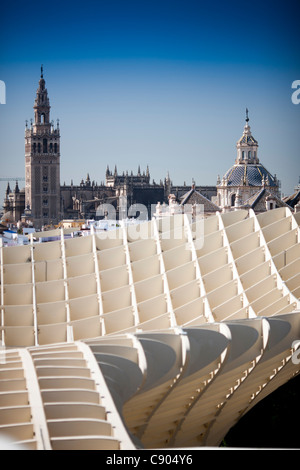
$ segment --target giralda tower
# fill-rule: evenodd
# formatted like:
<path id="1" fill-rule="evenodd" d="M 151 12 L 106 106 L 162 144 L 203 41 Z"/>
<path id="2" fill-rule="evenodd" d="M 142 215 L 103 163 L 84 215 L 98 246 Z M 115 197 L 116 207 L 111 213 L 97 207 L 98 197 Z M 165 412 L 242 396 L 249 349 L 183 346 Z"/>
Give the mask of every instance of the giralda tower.
<path id="1" fill-rule="evenodd" d="M 31 119 L 30 127 L 26 121 L 25 138 L 25 209 L 27 216 L 33 221 L 35 228 L 40 228 L 43 226 L 58 223 L 60 218 L 60 132 L 58 119 L 55 129 L 53 121 L 50 123 L 50 107 L 47 89 L 45 87 L 45 81 L 43 77 L 43 67 L 41 67 L 41 75 L 34 105 L 34 123 Z"/>

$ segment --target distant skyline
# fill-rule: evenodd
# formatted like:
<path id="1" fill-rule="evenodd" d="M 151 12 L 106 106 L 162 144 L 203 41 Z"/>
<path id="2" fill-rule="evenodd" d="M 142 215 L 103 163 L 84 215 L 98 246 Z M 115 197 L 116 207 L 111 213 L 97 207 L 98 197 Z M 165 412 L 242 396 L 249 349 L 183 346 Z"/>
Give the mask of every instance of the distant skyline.
<path id="1" fill-rule="evenodd" d="M 245 121 L 245 108 L 249 109 L 251 131 L 259 144 L 259 157 L 262 164 L 281 180 L 283 194 L 290 194 L 298 183 L 300 174 L 300 106 L 292 103 L 292 81 L 300 79 L 299 28 L 300 4 L 293 1 L 212 2 L 167 0 L 137 1 L 105 0 L 70 1 L 43 3 L 35 1 L 7 3 L 1 6 L 0 57 L 0 79 L 6 83 L 6 104 L 0 106 L 0 177 L 24 176 L 24 122 L 33 118 L 33 106 L 42 63 L 51 106 L 51 120 L 59 118 L 61 131 L 61 182 L 78 184 L 89 173 L 92 180 L 104 182 L 106 166 L 117 167 L 119 172 L 143 170 L 149 165 L 151 178 L 158 182 L 169 172 L 173 183 L 190 185 L 193 179 L 200 185 L 214 185 L 234 162 L 236 155 L 236 143 L 242 134 Z M 4 181 L 0 186 L 1 205 L 6 185 Z"/>

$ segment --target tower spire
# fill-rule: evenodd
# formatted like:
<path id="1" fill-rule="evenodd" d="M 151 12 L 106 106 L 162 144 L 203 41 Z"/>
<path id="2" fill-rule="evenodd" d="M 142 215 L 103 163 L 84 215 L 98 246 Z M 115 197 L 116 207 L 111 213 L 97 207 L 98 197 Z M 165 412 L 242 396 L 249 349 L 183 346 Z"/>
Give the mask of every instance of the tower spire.
<path id="1" fill-rule="evenodd" d="M 9 194 L 11 190 L 10 191 L 10 186 L 8 181 L 7 185 L 6 194 L 7 198 Z"/>
<path id="2" fill-rule="evenodd" d="M 45 81 L 43 77 L 43 64 L 41 67 L 41 76 L 39 80 L 38 88 L 36 92 L 36 96 L 34 106 L 34 124 L 37 125 L 43 124 L 49 127 L 49 132 L 51 127 L 50 116 L 50 105 L 47 90 L 45 86 Z"/>
<path id="3" fill-rule="evenodd" d="M 249 122 L 248 109 L 247 107 L 246 110 L 246 117 L 245 121 L 248 123 Z"/>
<path id="4" fill-rule="evenodd" d="M 41 66 L 41 78 L 43 78 L 43 63 Z"/>

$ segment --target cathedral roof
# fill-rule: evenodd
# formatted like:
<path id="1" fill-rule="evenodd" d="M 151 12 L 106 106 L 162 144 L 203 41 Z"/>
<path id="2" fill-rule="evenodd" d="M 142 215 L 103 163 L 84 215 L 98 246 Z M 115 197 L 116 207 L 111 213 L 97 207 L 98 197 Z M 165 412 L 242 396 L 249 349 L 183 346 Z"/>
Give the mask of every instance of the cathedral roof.
<path id="1" fill-rule="evenodd" d="M 283 200 L 283 201 L 291 207 L 294 207 L 300 200 L 300 189 L 295 191 L 292 195 L 284 197 Z"/>
<path id="2" fill-rule="evenodd" d="M 202 204 L 204 207 L 204 211 L 207 212 L 215 212 L 220 210 L 220 207 L 219 207 L 211 201 L 204 196 L 193 187 L 192 188 L 192 189 L 185 194 L 179 199 L 181 200 L 180 204 L 183 205 L 190 203 Z"/>
<path id="3" fill-rule="evenodd" d="M 286 203 L 274 194 L 266 189 L 267 188 L 263 188 L 260 190 L 252 196 L 247 200 L 245 201 L 243 205 L 251 207 L 252 209 L 256 209 L 255 208 L 261 200 L 262 198 L 266 198 L 271 197 L 277 202 L 278 207 L 286 207 L 287 205 Z"/>
<path id="4" fill-rule="evenodd" d="M 224 177 L 227 181 L 227 186 L 239 186 L 245 184 L 251 186 L 263 186 L 263 178 L 268 186 L 277 187 L 277 181 L 268 171 L 262 164 L 235 164 L 225 173 Z"/>

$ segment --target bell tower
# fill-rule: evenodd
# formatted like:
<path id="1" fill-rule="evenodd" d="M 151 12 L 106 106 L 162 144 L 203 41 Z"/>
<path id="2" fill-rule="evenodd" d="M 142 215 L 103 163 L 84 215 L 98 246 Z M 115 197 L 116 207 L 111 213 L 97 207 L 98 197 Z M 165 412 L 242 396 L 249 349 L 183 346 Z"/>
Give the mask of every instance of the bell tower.
<path id="1" fill-rule="evenodd" d="M 242 136 L 237 143 L 236 148 L 237 146 L 237 153 L 236 164 L 259 164 L 258 153 L 258 143 L 254 137 L 252 136 L 251 129 L 249 124 L 249 120 L 248 109 L 246 109 L 246 124 L 244 127 L 244 131 Z"/>
<path id="2" fill-rule="evenodd" d="M 25 137 L 25 208 L 27 216 L 31 219 L 36 228 L 40 228 L 45 225 L 58 224 L 60 217 L 60 137 L 59 120 L 55 128 L 53 121 L 50 123 L 50 104 L 43 74 L 43 65 L 33 108 L 34 110 L 34 118 L 29 127 L 26 120 Z"/>

